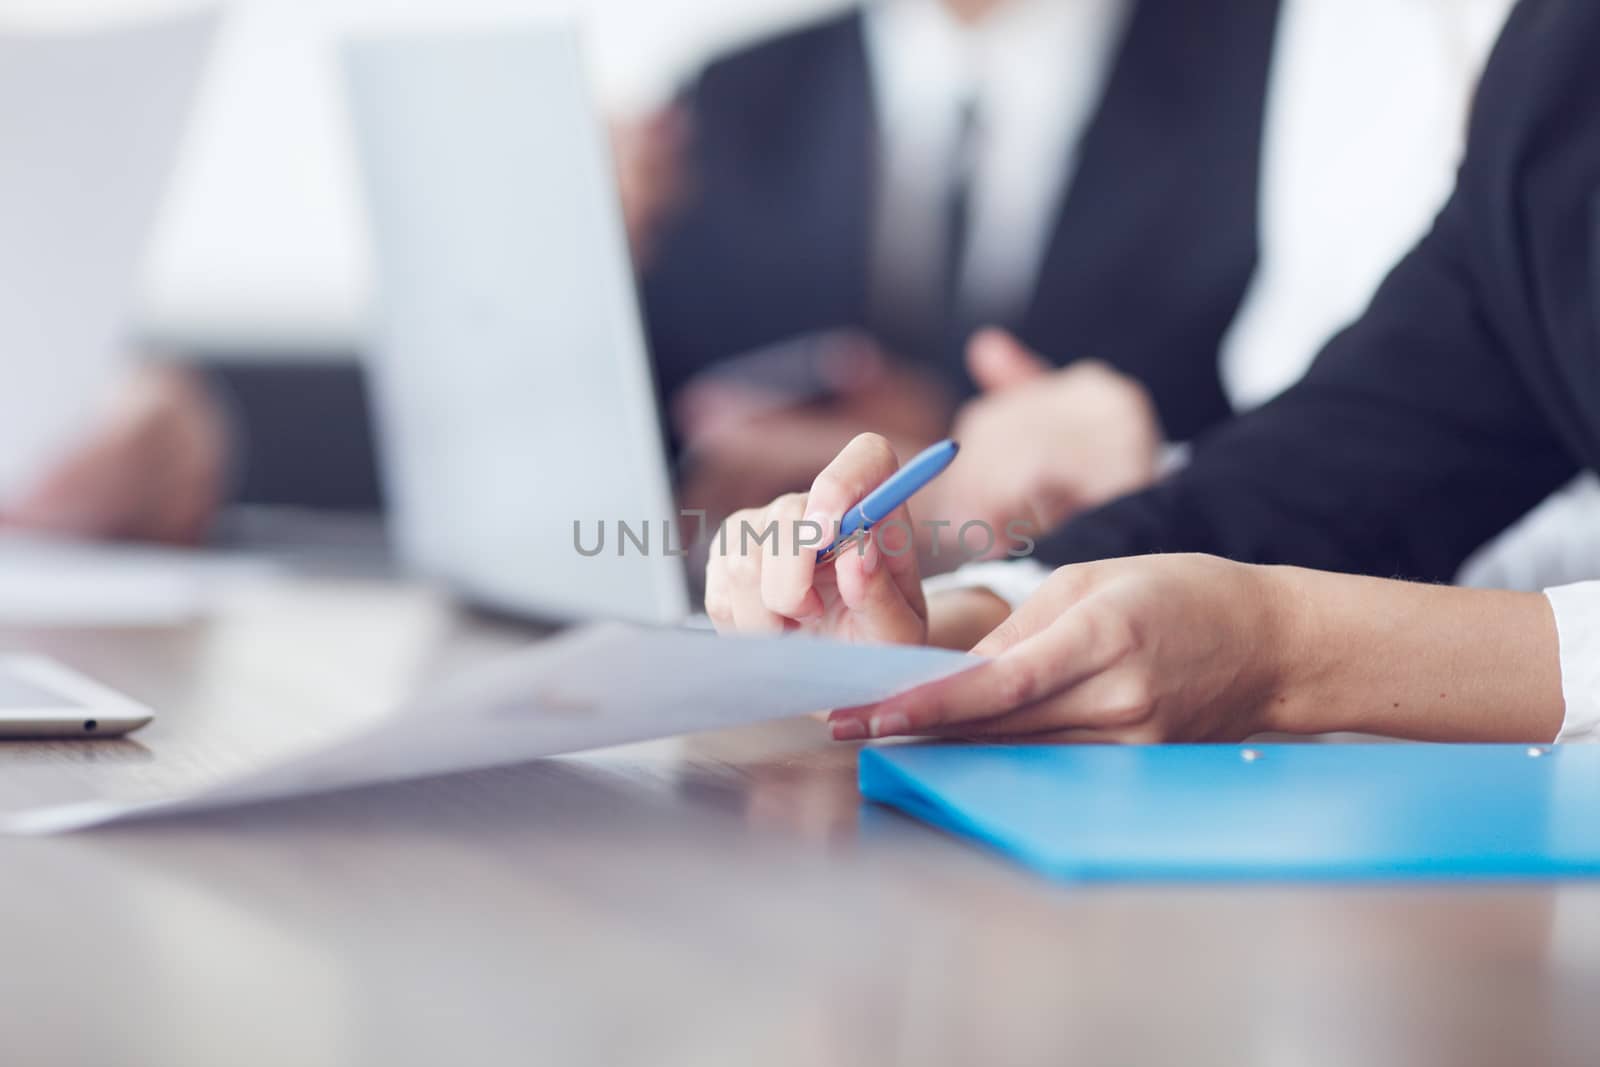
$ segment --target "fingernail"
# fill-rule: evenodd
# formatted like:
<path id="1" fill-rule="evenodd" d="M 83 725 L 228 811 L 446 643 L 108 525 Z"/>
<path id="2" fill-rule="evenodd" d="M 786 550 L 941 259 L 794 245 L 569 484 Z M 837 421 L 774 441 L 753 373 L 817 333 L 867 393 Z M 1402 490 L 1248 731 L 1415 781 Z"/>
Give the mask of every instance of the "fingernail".
<path id="1" fill-rule="evenodd" d="M 816 524 L 822 530 L 823 543 L 825 543 L 833 536 L 833 532 L 836 521 L 829 513 L 819 510 L 808 512 L 801 522 Z"/>
<path id="2" fill-rule="evenodd" d="M 868 736 L 867 726 L 859 719 L 844 719 L 831 723 L 832 738 L 837 741 L 850 741 L 863 739 Z"/>
<path id="3" fill-rule="evenodd" d="M 909 732 L 910 724 L 904 713 L 890 712 L 874 716 L 871 721 L 871 735 L 875 737 L 884 737 L 904 734 Z"/>
<path id="4" fill-rule="evenodd" d="M 871 576 L 878 568 L 880 561 L 880 550 L 877 544 L 875 535 L 869 533 L 865 538 L 863 543 L 861 568 L 864 575 Z"/>

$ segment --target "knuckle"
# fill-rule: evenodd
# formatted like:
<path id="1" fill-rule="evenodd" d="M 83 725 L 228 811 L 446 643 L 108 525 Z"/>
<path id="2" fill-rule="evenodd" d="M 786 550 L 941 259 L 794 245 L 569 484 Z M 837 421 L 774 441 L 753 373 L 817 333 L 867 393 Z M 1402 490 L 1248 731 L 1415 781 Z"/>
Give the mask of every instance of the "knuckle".
<path id="1" fill-rule="evenodd" d="M 726 563 L 723 557 L 713 551 L 708 557 L 705 583 L 708 600 L 712 594 L 726 579 Z"/>
<path id="2" fill-rule="evenodd" d="M 842 509 L 844 501 L 850 496 L 849 491 L 834 471 L 825 470 L 815 478 L 808 498 L 824 508 Z"/>
<path id="3" fill-rule="evenodd" d="M 1033 703 L 1039 695 L 1039 681 L 1037 673 L 1033 668 L 1024 666 L 1015 666 L 1001 673 L 998 679 L 996 688 L 997 694 L 1009 709 Z"/>
<path id="4" fill-rule="evenodd" d="M 708 596 L 705 602 L 705 612 L 719 630 L 724 629 L 731 623 L 732 615 L 730 602 L 723 596 Z"/>
<path id="5" fill-rule="evenodd" d="M 1120 611 L 1109 611 L 1101 614 L 1096 621 L 1095 644 L 1102 652 L 1105 662 L 1122 662 L 1137 652 L 1144 646 L 1144 632 L 1139 620 L 1130 614 Z"/>
<path id="6" fill-rule="evenodd" d="M 1154 708 L 1154 694 L 1149 680 L 1141 676 L 1134 676 L 1119 681 L 1110 691 L 1103 705 L 1102 718 L 1112 725 L 1137 729 L 1150 722 Z"/>
<path id="7" fill-rule="evenodd" d="M 831 464 L 819 473 L 812 486 L 811 495 L 817 507 L 828 511 L 843 512 L 898 466 L 895 454 L 887 439 L 878 434 L 869 432 L 857 435 Z"/>
<path id="8" fill-rule="evenodd" d="M 986 430 L 997 422 L 997 413 L 994 399 L 989 397 L 981 397 L 967 403 L 960 411 L 954 420 L 953 429 L 959 437 L 969 437 Z"/>
<path id="9" fill-rule="evenodd" d="M 741 553 L 735 552 L 724 557 L 724 570 L 729 581 L 739 585 L 744 585 L 760 579 L 760 556 L 756 553 Z"/>
<path id="10" fill-rule="evenodd" d="M 1109 365 L 1102 360 L 1090 357 L 1086 357 L 1075 361 L 1063 372 L 1064 376 L 1069 375 L 1075 380 L 1090 381 L 1102 381 L 1110 377 L 1113 373 Z"/>
<path id="11" fill-rule="evenodd" d="M 1050 576 L 1047 581 L 1053 593 L 1069 602 L 1075 602 L 1086 592 L 1090 574 L 1088 566 L 1080 564 L 1059 567 Z"/>
<path id="12" fill-rule="evenodd" d="M 723 521 L 712 541 L 710 556 L 712 562 L 719 560 L 730 560 L 739 554 L 739 542 L 738 533 L 741 523 L 750 519 L 756 513 L 746 510 L 734 512 Z"/>
<path id="13" fill-rule="evenodd" d="M 770 581 L 764 584 L 762 594 L 763 605 L 769 610 L 783 616 L 792 616 L 803 600 L 807 589 L 797 589 L 792 587 L 776 586 Z"/>
<path id="14" fill-rule="evenodd" d="M 862 432 L 852 440 L 849 447 L 852 451 L 860 454 L 863 459 L 879 463 L 895 464 L 896 460 L 895 452 L 887 438 L 875 432 Z"/>
<path id="15" fill-rule="evenodd" d="M 995 656 L 1021 642 L 1024 636 L 1014 617 L 1009 616 L 994 629 L 974 651 L 982 655 Z"/>

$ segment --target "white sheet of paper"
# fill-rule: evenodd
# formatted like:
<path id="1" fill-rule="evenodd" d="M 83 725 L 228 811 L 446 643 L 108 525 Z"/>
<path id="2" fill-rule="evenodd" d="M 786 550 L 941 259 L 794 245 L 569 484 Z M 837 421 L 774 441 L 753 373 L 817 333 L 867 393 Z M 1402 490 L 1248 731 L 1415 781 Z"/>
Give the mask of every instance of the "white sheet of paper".
<path id="1" fill-rule="evenodd" d="M 244 585 L 270 579 L 280 570 L 267 561 L 233 554 L 143 546 L 56 541 L 0 534 L 0 626 L 119 627 L 177 625 L 206 615 L 222 596 Z"/>
<path id="2" fill-rule="evenodd" d="M 132 364 L 122 336 L 136 292 L 142 251 L 157 211 L 217 17 L 211 11 L 103 30 L 74 32 L 9 29 L 0 24 L 0 504 L 21 491 L 81 429 Z"/>
<path id="3" fill-rule="evenodd" d="M 573 631 L 419 699 L 414 704 L 333 743 L 195 792 L 131 803 L 87 803 L 24 812 L 0 821 L 0 830 L 32 834 L 57 833 L 152 815 L 186 812 L 501 765 L 629 742 L 793 716 L 824 708 L 866 703 L 969 668 L 977 661 L 965 654 L 926 648 L 849 645 L 801 637 L 731 638 L 698 631 L 607 624 Z"/>

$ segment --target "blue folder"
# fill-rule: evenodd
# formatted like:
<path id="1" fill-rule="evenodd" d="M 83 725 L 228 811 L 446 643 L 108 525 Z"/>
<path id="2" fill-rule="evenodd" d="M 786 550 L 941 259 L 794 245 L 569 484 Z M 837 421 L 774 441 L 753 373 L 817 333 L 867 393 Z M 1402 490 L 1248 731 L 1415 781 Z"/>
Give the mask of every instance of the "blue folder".
<path id="1" fill-rule="evenodd" d="M 1292 744 L 1288 745 L 1062 746 L 904 745 L 862 750 L 858 774 L 863 795 L 957 834 L 968 836 L 1052 877 L 1078 881 L 1330 881 L 1504 879 L 1547 879 L 1600 876 L 1600 746 L 1456 746 L 1408 744 Z"/>

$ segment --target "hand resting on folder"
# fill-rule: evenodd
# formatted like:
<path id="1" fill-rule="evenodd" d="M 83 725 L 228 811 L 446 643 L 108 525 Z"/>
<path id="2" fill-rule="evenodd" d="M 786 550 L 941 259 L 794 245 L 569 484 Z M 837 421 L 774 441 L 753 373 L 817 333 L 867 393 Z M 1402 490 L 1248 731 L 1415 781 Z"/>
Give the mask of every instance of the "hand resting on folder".
<path id="1" fill-rule="evenodd" d="M 1059 569 L 1013 614 L 999 598 L 977 589 L 924 599 L 913 552 L 898 552 L 895 529 L 819 570 L 812 551 L 796 550 L 796 519 L 829 522 L 900 465 L 886 440 L 863 434 L 822 472 L 809 495 L 794 495 L 734 517 L 712 552 L 706 610 L 722 632 L 792 629 L 856 641 L 928 642 L 972 649 L 989 663 L 868 707 L 835 710 L 830 717 L 837 740 L 903 735 L 1099 742 L 1225 741 L 1263 732 L 1315 733 L 1353 731 L 1437 740 L 1548 741 L 1559 729 L 1564 709 L 1554 616 L 1542 595 L 1446 588 L 1280 567 L 1249 566 L 1199 554 L 1111 559 Z M 777 520 L 778 542 L 740 545 L 738 523 L 761 525 Z"/>

